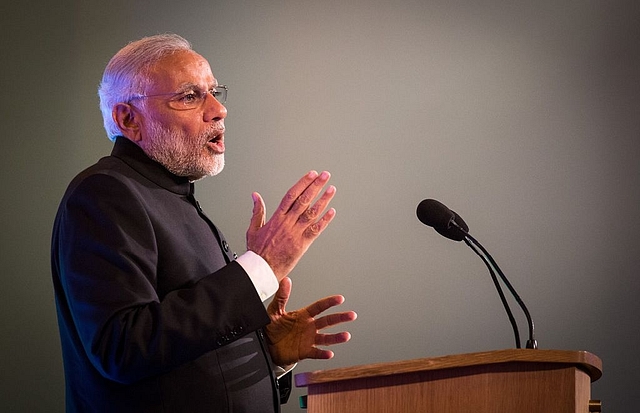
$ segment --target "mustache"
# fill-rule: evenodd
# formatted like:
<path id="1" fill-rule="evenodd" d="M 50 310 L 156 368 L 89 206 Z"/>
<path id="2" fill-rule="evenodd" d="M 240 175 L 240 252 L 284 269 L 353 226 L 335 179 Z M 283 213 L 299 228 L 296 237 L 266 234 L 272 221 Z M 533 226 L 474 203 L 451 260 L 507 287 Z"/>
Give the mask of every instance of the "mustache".
<path id="1" fill-rule="evenodd" d="M 206 138 L 207 141 L 216 137 L 223 134 L 225 132 L 225 128 L 224 125 L 216 125 L 202 132 L 201 136 L 202 138 Z"/>

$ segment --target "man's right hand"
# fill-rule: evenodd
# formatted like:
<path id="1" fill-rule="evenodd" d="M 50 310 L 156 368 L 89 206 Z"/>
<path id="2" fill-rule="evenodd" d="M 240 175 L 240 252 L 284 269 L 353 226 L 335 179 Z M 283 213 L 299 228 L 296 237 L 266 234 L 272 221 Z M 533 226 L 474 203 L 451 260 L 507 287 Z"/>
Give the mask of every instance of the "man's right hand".
<path id="1" fill-rule="evenodd" d="M 288 275 L 313 242 L 327 226 L 335 216 L 335 210 L 331 208 L 324 212 L 329 203 L 335 194 L 336 188 L 330 185 L 315 203 L 311 204 L 331 177 L 329 172 L 318 173 L 313 170 L 304 176 L 288 190 L 277 209 L 267 223 L 264 201 L 256 191 L 252 195 L 254 203 L 253 212 L 250 225 L 246 235 L 248 249 L 260 255 L 271 267 L 279 282 Z"/>

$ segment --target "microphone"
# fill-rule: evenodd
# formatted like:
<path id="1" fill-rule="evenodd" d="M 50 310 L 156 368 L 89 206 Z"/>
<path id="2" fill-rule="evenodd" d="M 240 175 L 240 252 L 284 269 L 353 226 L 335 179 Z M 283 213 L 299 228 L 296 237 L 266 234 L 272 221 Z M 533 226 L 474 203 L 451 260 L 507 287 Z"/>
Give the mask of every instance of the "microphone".
<path id="1" fill-rule="evenodd" d="M 457 214 L 438 201 L 433 199 L 425 199 L 418 205 L 416 213 L 419 220 L 424 224 L 432 227 L 439 233 L 447 238 L 457 241 L 462 241 L 469 229 L 467 225 L 461 217 Z"/>
<path id="2" fill-rule="evenodd" d="M 495 261 L 484 247 L 474 238 L 469 233 L 469 228 L 462 218 L 456 213 L 437 200 L 429 199 L 425 199 L 419 203 L 416 212 L 418 219 L 424 224 L 433 228 L 439 233 L 445 237 L 455 241 L 464 241 L 483 261 L 488 269 L 511 324 L 514 332 L 516 344 L 516 348 L 521 348 L 518 327 L 501 287 L 496 276 L 496 272 L 502 281 L 509 290 L 524 313 L 529 327 L 529 337 L 525 348 L 533 349 L 537 349 L 537 342 L 534 337 L 534 325 L 529 312 L 526 306 Z"/>

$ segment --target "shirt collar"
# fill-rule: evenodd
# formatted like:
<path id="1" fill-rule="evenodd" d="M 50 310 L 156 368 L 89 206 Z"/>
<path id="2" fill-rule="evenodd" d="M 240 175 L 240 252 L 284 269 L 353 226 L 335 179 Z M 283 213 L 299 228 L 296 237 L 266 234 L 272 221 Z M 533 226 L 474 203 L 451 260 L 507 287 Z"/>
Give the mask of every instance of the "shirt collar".
<path id="1" fill-rule="evenodd" d="M 163 166 L 157 162 L 149 158 L 140 147 L 125 137 L 119 136 L 116 140 L 111 155 L 120 159 L 140 174 L 161 187 L 177 194 L 186 196 L 193 193 L 194 185 L 190 182 L 188 178 L 178 176 L 170 172 Z"/>

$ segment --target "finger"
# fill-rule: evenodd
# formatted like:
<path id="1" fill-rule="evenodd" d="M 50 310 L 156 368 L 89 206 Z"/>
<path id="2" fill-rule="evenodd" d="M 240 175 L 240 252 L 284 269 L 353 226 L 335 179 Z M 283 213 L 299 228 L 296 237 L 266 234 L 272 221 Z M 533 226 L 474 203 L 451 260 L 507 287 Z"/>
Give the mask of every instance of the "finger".
<path id="1" fill-rule="evenodd" d="M 250 229 L 256 230 L 264 226 L 266 217 L 266 210 L 264 202 L 260 194 L 256 192 L 252 193 L 253 204 L 254 202 L 252 216 L 250 224 Z"/>
<path id="2" fill-rule="evenodd" d="M 316 319 L 315 324 L 317 330 L 321 330 L 325 328 L 337 325 L 342 323 L 354 321 L 357 317 L 356 313 L 352 311 L 347 311 L 349 312 L 344 312 L 332 314 Z"/>
<path id="3" fill-rule="evenodd" d="M 340 295 L 335 295 L 320 299 L 306 307 L 305 309 L 311 317 L 314 317 L 330 308 L 343 303 L 344 301 L 344 297 Z"/>
<path id="4" fill-rule="evenodd" d="M 313 205 L 309 207 L 300 214 L 298 221 L 303 224 L 307 224 L 316 220 L 317 217 L 323 212 L 335 195 L 336 191 L 336 186 L 330 185 L 322 195 Z"/>
<path id="5" fill-rule="evenodd" d="M 332 208 L 327 211 L 319 221 L 308 226 L 303 232 L 304 236 L 310 239 L 313 239 L 319 236 L 334 218 L 336 214 L 336 210 Z"/>
<path id="6" fill-rule="evenodd" d="M 341 333 L 324 334 L 320 334 L 316 335 L 315 341 L 315 345 L 324 346 L 328 346 L 337 344 L 341 344 L 347 342 L 351 339 L 351 334 L 348 332 L 339 332 Z"/>
<path id="7" fill-rule="evenodd" d="M 312 202 L 322 190 L 322 189 L 329 180 L 331 176 L 329 172 L 323 171 L 318 177 L 312 181 L 297 198 L 290 208 L 290 211 L 295 215 L 303 214 L 308 209 Z M 331 197 L 335 192 L 335 186 L 332 190 Z M 319 214 L 324 208 L 318 210 Z"/>
<path id="8" fill-rule="evenodd" d="M 312 170 L 304 176 L 289 189 L 281 201 L 276 212 L 284 215 L 290 210 L 293 204 L 297 201 L 300 196 L 310 184 L 316 180 L 319 176 L 317 172 Z"/>
<path id="9" fill-rule="evenodd" d="M 312 347 L 303 358 L 304 359 L 330 359 L 334 357 L 334 353 L 333 352 L 329 350 L 319 349 L 315 347 Z"/>

